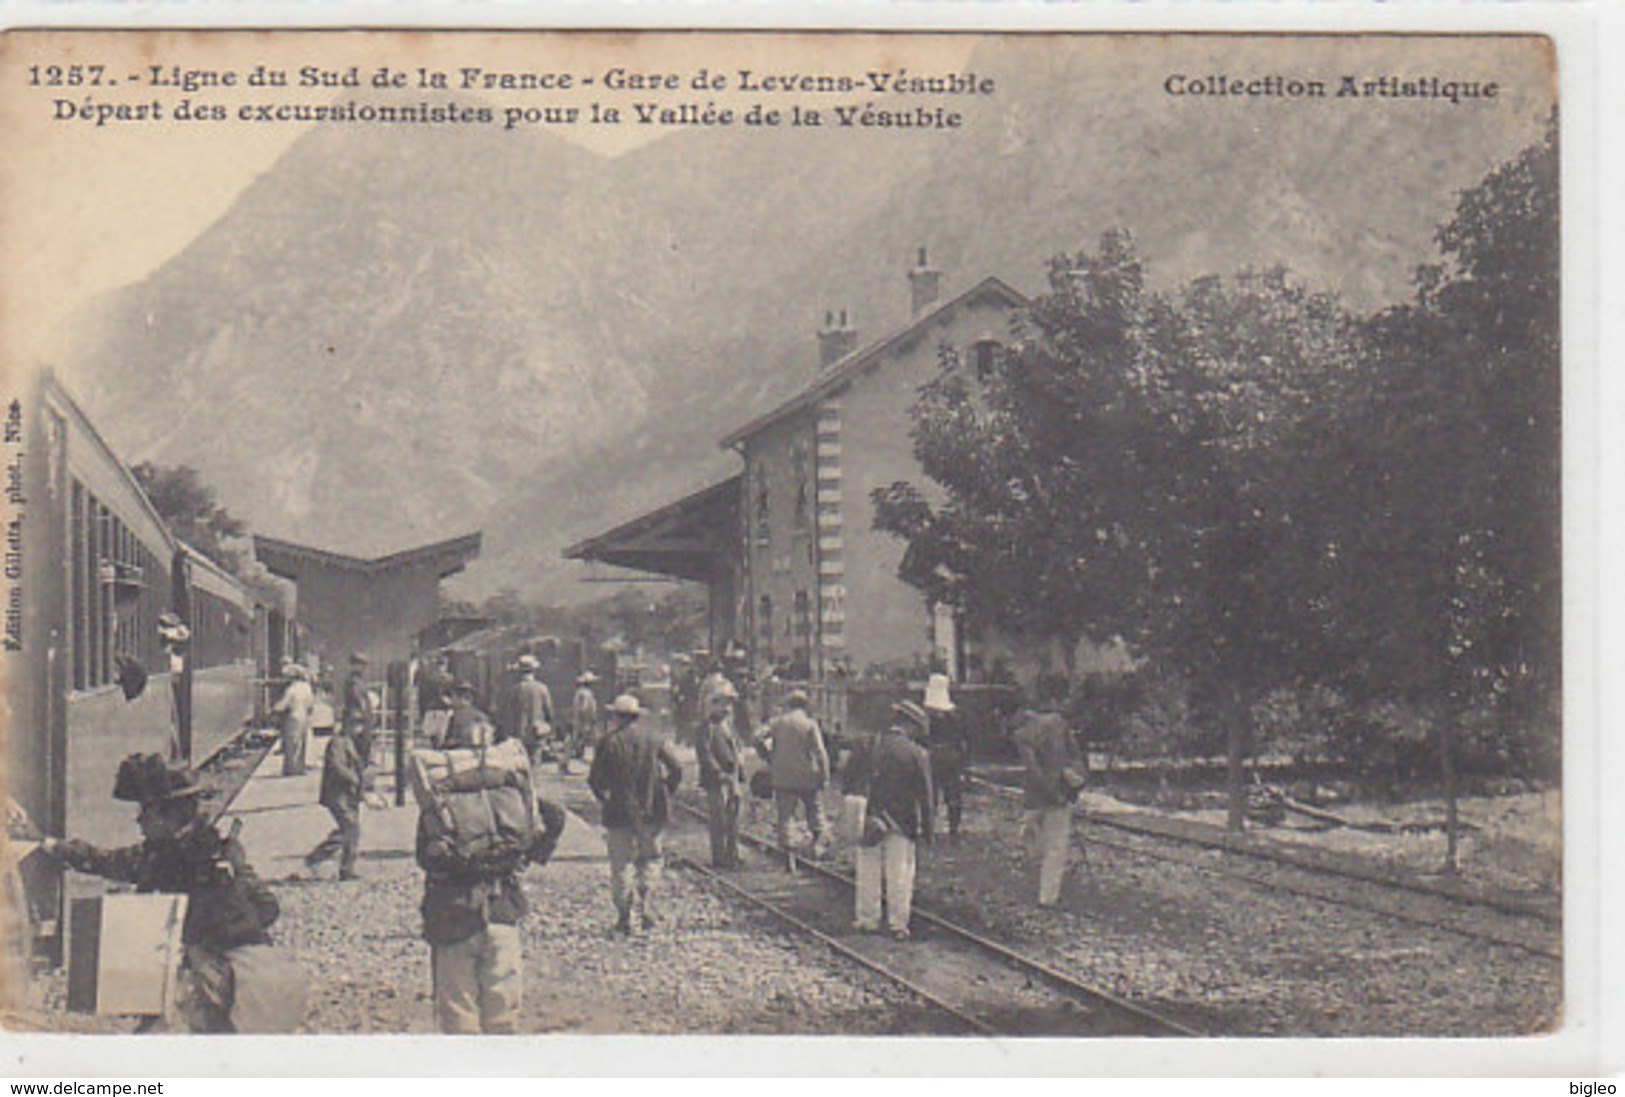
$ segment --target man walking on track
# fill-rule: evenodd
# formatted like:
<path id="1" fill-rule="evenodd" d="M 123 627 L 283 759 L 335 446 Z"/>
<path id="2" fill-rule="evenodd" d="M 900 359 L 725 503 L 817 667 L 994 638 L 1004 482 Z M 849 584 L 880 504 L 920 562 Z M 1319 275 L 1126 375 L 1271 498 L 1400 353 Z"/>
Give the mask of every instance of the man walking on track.
<path id="1" fill-rule="evenodd" d="M 883 899 L 886 925 L 893 937 L 905 941 L 910 935 L 909 926 L 916 869 L 916 844 L 931 844 L 933 797 L 929 754 L 910 737 L 924 738 L 930 720 L 920 705 L 906 699 L 893 706 L 889 730 L 858 747 L 847 767 L 846 792 L 867 795 L 863 837 L 855 853 L 856 887 L 854 930 L 877 933 L 881 927 Z"/>
<path id="2" fill-rule="evenodd" d="M 710 708 L 704 713 L 696 744 L 696 754 L 699 770 L 699 784 L 706 791 L 712 866 L 719 868 L 734 868 L 739 866 L 738 836 L 743 776 L 743 748 L 733 728 L 733 703 L 737 698 L 736 692 L 730 684 L 713 694 Z"/>
<path id="3" fill-rule="evenodd" d="M 652 897 L 659 880 L 662 831 L 669 815 L 669 801 L 681 782 L 681 765 L 669 746 L 652 731 L 635 727 L 641 710 L 637 697 L 628 694 L 617 697 L 609 710 L 613 726 L 596 750 L 587 782 L 601 806 L 611 872 L 612 894 L 618 917 L 615 930 L 623 934 L 631 934 L 634 898 L 641 908 L 641 924 L 646 930 L 656 924 L 657 913 Z M 635 895 L 632 877 L 636 875 Z"/>
<path id="4" fill-rule="evenodd" d="M 504 731 L 520 739 L 533 760 L 539 759 L 545 742 L 550 741 L 553 733 L 554 719 L 550 690 L 536 677 L 540 664 L 536 657 L 527 653 L 519 657 L 516 664 L 519 676 L 510 688 L 509 696 L 503 707 L 509 725 Z M 559 768 L 561 773 L 569 773 L 568 744 L 560 744 Z"/>
<path id="5" fill-rule="evenodd" d="M 296 663 L 289 663 L 282 669 L 289 680 L 273 711 L 280 715 L 282 726 L 283 776 L 296 776 L 305 773 L 309 734 L 315 703 L 315 696 L 304 667 Z"/>
<path id="6" fill-rule="evenodd" d="M 572 700 L 571 741 L 571 757 L 584 756 L 586 750 L 596 742 L 599 717 L 598 700 L 591 687 L 598 681 L 598 676 L 590 671 L 585 671 L 576 680 L 576 689 Z"/>
<path id="7" fill-rule="evenodd" d="M 1082 762 L 1055 693 L 1055 687 L 1050 685 L 1038 699 L 1038 709 L 1026 711 L 1014 737 L 1024 767 L 1023 794 L 1026 830 L 1035 836 L 1040 856 L 1038 905 L 1043 909 L 1058 906 L 1069 855 L 1073 801 L 1081 786 Z"/>
<path id="8" fill-rule="evenodd" d="M 769 758 L 777 817 L 777 835 L 780 846 L 790 851 L 790 827 L 798 806 L 802 807 L 811 836 L 813 857 L 821 856 L 826 850 L 826 825 L 821 796 L 829 778 L 830 763 L 820 727 L 808 712 L 812 701 L 804 690 L 795 689 L 786 698 L 786 711 L 773 720 L 759 742 L 759 749 Z"/>

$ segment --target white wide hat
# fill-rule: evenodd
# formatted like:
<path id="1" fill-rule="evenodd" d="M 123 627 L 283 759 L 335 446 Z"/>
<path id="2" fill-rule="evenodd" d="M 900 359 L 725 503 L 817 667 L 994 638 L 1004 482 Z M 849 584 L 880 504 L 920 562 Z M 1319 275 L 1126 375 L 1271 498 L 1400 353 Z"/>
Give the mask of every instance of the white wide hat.
<path id="1" fill-rule="evenodd" d="M 629 694 L 622 694 L 613 700 L 610 711 L 615 714 L 637 716 L 641 715 L 641 706 L 636 696 Z"/>

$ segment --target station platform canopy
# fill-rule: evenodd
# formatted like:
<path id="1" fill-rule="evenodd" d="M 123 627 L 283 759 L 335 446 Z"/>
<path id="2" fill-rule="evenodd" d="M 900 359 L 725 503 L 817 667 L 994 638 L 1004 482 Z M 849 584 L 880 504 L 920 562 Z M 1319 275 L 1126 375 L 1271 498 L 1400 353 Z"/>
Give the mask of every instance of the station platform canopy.
<path id="1" fill-rule="evenodd" d="M 720 565 L 737 552 L 741 476 L 736 475 L 566 548 L 563 555 L 568 559 L 595 562 L 702 583 L 714 582 Z"/>

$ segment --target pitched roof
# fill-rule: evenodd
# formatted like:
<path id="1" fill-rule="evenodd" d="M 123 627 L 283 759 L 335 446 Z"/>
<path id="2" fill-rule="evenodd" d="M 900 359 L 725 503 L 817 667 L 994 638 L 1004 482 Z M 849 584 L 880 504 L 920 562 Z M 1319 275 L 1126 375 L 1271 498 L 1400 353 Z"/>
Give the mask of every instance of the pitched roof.
<path id="1" fill-rule="evenodd" d="M 876 342 L 847 354 L 823 370 L 811 385 L 768 412 L 755 418 L 723 438 L 719 445 L 724 448 L 732 448 L 787 416 L 811 406 L 838 389 L 891 350 L 914 339 L 949 313 L 978 298 L 990 294 L 999 297 L 1012 307 L 1025 307 L 1029 302 L 1025 296 L 997 277 L 989 276 L 953 298 L 927 309 L 904 326 Z"/>
<path id="2" fill-rule="evenodd" d="M 376 572 L 438 559 L 443 569 L 439 575 L 443 578 L 461 571 L 469 559 L 477 556 L 481 547 L 482 533 L 474 532 L 463 536 L 370 559 L 358 558 L 255 533 L 253 540 L 255 556 L 274 574 L 291 579 L 298 563 L 310 563 L 345 570 L 364 572 Z"/>

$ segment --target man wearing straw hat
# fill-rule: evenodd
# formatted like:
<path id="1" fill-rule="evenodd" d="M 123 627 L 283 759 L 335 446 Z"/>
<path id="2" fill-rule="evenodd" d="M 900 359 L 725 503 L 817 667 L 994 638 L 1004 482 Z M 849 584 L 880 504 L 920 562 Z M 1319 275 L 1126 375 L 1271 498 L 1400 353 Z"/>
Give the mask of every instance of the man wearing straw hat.
<path id="1" fill-rule="evenodd" d="M 729 682 L 725 688 L 714 692 L 708 709 L 702 715 L 702 723 L 696 738 L 696 754 L 699 770 L 699 782 L 707 797 L 711 859 L 713 867 L 726 869 L 737 868 L 739 864 L 738 837 L 743 777 L 743 748 L 733 726 L 733 704 L 737 697 L 737 692 Z"/>
<path id="2" fill-rule="evenodd" d="M 855 852 L 856 885 L 854 930 L 877 933 L 881 928 L 883 902 L 887 930 L 898 940 L 908 939 L 915 877 L 917 844 L 929 845 L 932 838 L 933 793 L 928 753 L 914 741 L 925 736 L 930 721 L 923 707 L 907 699 L 894 704 L 888 730 L 859 745 L 847 767 L 847 791 L 867 796 L 862 840 Z"/>
<path id="3" fill-rule="evenodd" d="M 596 674 L 589 670 L 578 675 L 571 708 L 571 756 L 584 756 L 586 749 L 596 742 L 599 718 L 598 700 L 592 688 L 599 680 Z"/>
<path id="4" fill-rule="evenodd" d="M 206 817 L 200 802 L 208 794 L 188 767 L 169 763 L 156 754 L 133 754 L 121 762 L 114 782 L 113 799 L 139 804 L 140 844 L 107 850 L 76 839 L 44 838 L 40 851 L 77 871 L 134 884 L 137 891 L 183 894 L 189 897 L 182 926 L 183 950 L 180 1011 L 195 1032 L 290 1031 L 303 1007 L 294 988 L 285 988 L 276 1017 L 253 1017 L 238 1008 L 241 976 L 234 974 L 232 955 L 236 950 L 270 944 L 269 928 L 281 914 L 276 896 L 259 880 L 236 836 L 222 836 Z"/>
<path id="5" fill-rule="evenodd" d="M 510 688 L 503 710 L 506 714 L 504 731 L 519 738 L 533 760 L 539 760 L 545 743 L 552 739 L 554 720 L 551 694 L 546 685 L 536 676 L 541 664 L 533 654 L 525 653 L 518 657 L 515 666 L 519 676 Z M 569 773 L 569 744 L 565 742 L 558 744 L 559 754 L 558 764 L 561 773 Z"/>
<path id="6" fill-rule="evenodd" d="M 288 683 L 272 711 L 280 715 L 282 728 L 283 776 L 300 776 L 306 772 L 308 739 L 315 703 L 315 695 L 304 666 L 291 662 L 282 667 Z"/>
<path id="7" fill-rule="evenodd" d="M 652 928 L 658 919 L 653 894 L 658 883 L 662 851 L 660 838 L 669 814 L 669 801 L 681 782 L 681 764 L 667 744 L 651 731 L 635 727 L 642 709 L 636 697 L 626 693 L 616 698 L 610 709 L 611 729 L 596 749 L 587 783 L 601 806 L 611 873 L 613 901 L 617 911 L 616 933 L 631 935 L 634 898 L 641 907 L 641 923 L 644 929 Z"/>

